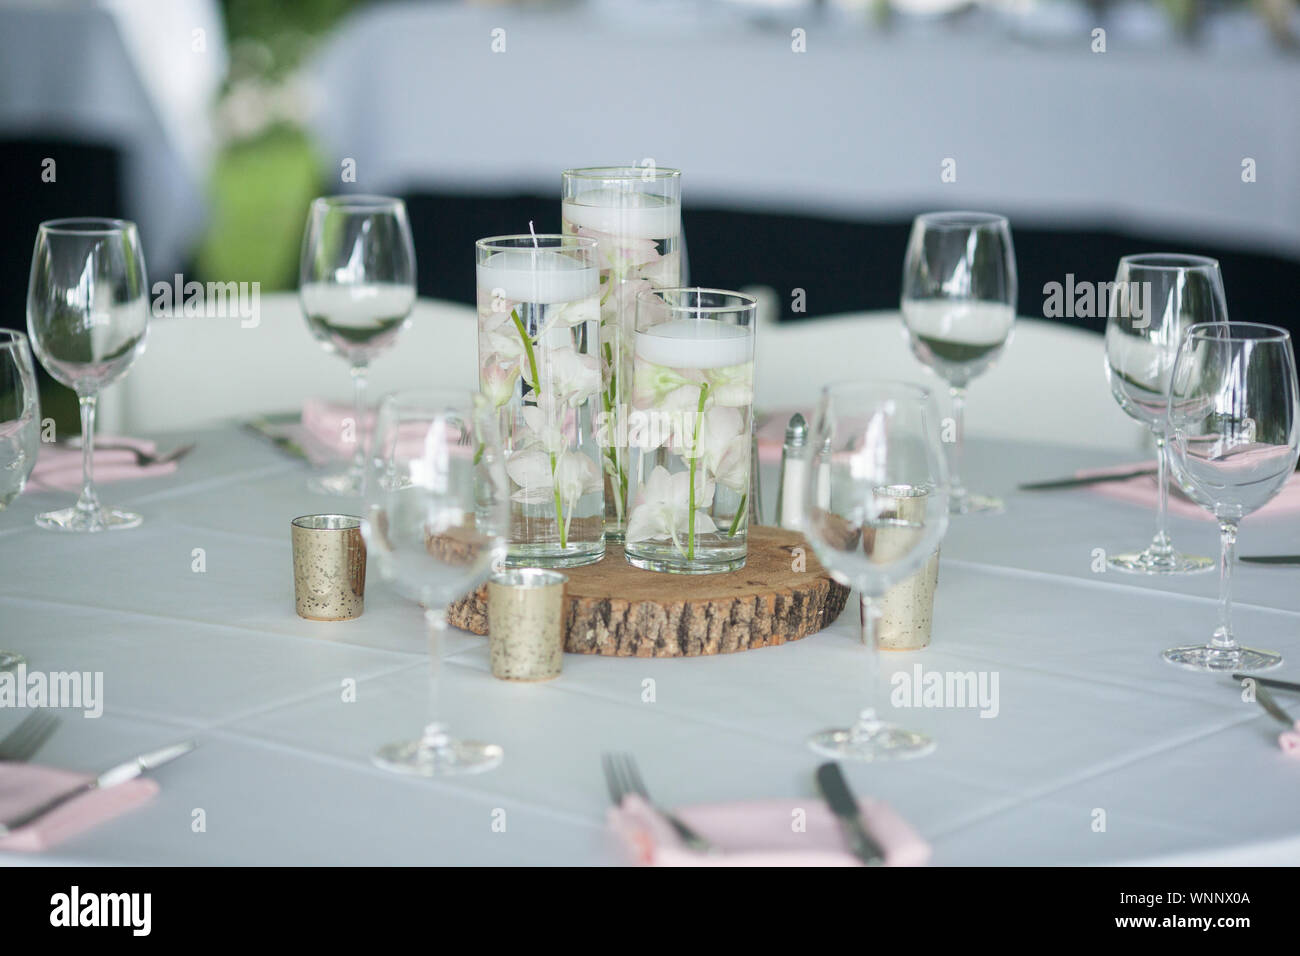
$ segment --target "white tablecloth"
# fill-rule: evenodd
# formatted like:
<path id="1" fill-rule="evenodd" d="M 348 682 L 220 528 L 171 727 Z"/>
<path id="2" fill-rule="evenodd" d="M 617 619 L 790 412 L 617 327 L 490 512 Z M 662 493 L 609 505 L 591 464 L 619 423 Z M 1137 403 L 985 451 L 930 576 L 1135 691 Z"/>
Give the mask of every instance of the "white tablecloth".
<path id="1" fill-rule="evenodd" d="M 766 29 L 702 4 L 699 19 L 686 18 L 682 4 L 626 6 L 625 16 L 605 15 L 599 4 L 538 10 L 524 5 L 483 8 L 458 4 L 383 4 L 366 8 L 343 23 L 315 64 L 320 112 L 314 124 L 334 162 L 355 159 L 358 187 L 368 190 L 558 191 L 560 169 L 577 165 L 653 161 L 682 169 L 685 202 L 859 218 L 899 218 L 922 208 L 995 208 L 1025 226 L 1123 229 L 1258 250 L 1300 253 L 1300 192 L 1293 173 L 1300 148 L 1300 63 L 1268 47 L 1212 49 L 1149 42 L 1113 24 L 1105 53 L 1091 53 L 1091 14 L 1062 38 L 1025 44 L 966 23 L 950 29 L 938 22 L 884 33 L 806 11 L 780 12 Z M 1257 181 L 1243 184 L 1241 163 L 1247 156 L 1257 163 Z M 792 52 L 792 29 L 805 30 L 806 53 Z M 956 182 L 941 181 L 941 162 L 955 160 Z"/>
<path id="2" fill-rule="evenodd" d="M 244 432 L 202 431 L 198 448 L 174 477 L 104 487 L 103 498 L 146 515 L 140 530 L 87 537 L 51 534 L 34 528 L 31 515 L 68 497 L 28 494 L 0 516 L 0 646 L 23 651 L 36 671 L 103 671 L 106 708 L 98 720 L 69 713 L 39 759 L 89 771 L 185 736 L 198 738 L 198 750 L 155 774 L 163 790 L 151 804 L 63 845 L 44 860 L 178 864 L 335 863 L 612 863 L 623 859 L 603 827 L 606 799 L 598 755 L 613 748 L 633 751 L 654 793 L 669 805 L 779 796 L 815 799 L 805 735 L 850 718 L 862 702 L 853 605 L 829 631 L 790 645 L 713 658 L 656 660 L 568 656 L 561 679 L 540 685 L 508 684 L 489 677 L 485 639 L 460 633 L 447 642 L 443 710 L 457 731 L 504 745 L 503 767 L 482 776 L 432 781 L 393 776 L 368 763 L 375 746 L 415 731 L 424 719 L 427 672 L 419 611 L 371 578 L 364 617 L 352 623 L 311 623 L 294 616 L 288 523 L 295 515 L 341 507 L 305 491 L 306 469 Z M 1150 860 L 1300 862 L 1299 761 L 1279 752 L 1275 725 L 1229 681 L 1176 671 L 1157 658 L 1164 645 L 1206 638 L 1215 618 L 1214 575 L 1168 583 L 1091 572 L 1092 549 L 1137 545 L 1152 531 L 1149 513 L 1079 492 L 1010 496 L 1006 514 L 957 520 L 944 547 L 933 647 L 894 659 L 901 669 L 996 672 L 999 680 L 999 715 L 987 720 L 971 709 L 912 709 L 900 717 L 939 740 L 937 753 L 919 762 L 847 767 L 856 789 L 891 801 L 934 844 L 936 864 L 1145 862 Z M 1241 637 L 1284 651 L 1289 675 L 1300 673 L 1300 571 L 1246 567 L 1239 572 L 1237 622 Z M 1096 461 L 1097 454 L 1042 446 L 976 443 L 970 457 L 973 486 L 1008 493 L 1017 479 L 1054 476 Z M 1300 519 L 1245 523 L 1242 551 L 1294 550 Z M 1176 519 L 1174 539 L 1186 549 L 1214 549 L 1213 524 Z M 655 681 L 655 702 L 642 702 L 645 680 Z M 0 734 L 19 718 L 0 709 Z M 343 701 L 346 681 L 356 681 L 356 702 Z M 191 570 L 201 547 L 207 571 Z M 207 829 L 193 830 L 198 809 Z"/>

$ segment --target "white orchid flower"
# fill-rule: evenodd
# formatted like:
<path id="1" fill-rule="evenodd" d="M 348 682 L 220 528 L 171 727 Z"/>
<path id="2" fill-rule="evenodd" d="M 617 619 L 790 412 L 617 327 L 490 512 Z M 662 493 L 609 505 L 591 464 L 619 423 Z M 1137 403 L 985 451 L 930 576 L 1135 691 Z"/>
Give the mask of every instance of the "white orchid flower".
<path id="1" fill-rule="evenodd" d="M 511 362 L 508 357 L 499 355 L 489 355 L 482 364 L 481 389 L 490 404 L 495 408 L 507 403 L 514 394 L 516 380 L 521 373 L 517 360 Z"/>
<path id="2" fill-rule="evenodd" d="M 719 405 L 707 411 L 701 424 L 698 452 L 704 467 L 716 483 L 740 495 L 748 492 L 751 443 L 744 427 L 744 418 L 736 408 Z"/>
<path id="3" fill-rule="evenodd" d="M 689 535 L 688 517 L 690 510 L 690 472 L 684 471 L 671 474 L 662 466 L 656 466 L 651 472 L 638 494 L 637 503 L 630 512 L 626 532 L 626 541 L 633 542 L 665 537 L 670 538 L 677 550 L 684 550 L 683 540 Z M 716 532 L 718 528 L 707 512 L 712 503 L 714 488 L 713 482 L 705 475 L 697 474 L 695 482 L 695 504 L 694 527 L 697 535 Z"/>
<path id="4" fill-rule="evenodd" d="M 547 393 L 556 403 L 577 407 L 598 393 L 601 387 L 601 375 L 600 362 L 596 356 L 582 353 L 571 347 L 549 349 L 538 359 L 545 369 L 542 373 L 548 378 Z"/>
<path id="5" fill-rule="evenodd" d="M 743 407 L 753 404 L 753 362 L 745 362 L 737 365 L 708 369 L 705 374 L 711 385 L 711 397 L 718 406 Z"/>

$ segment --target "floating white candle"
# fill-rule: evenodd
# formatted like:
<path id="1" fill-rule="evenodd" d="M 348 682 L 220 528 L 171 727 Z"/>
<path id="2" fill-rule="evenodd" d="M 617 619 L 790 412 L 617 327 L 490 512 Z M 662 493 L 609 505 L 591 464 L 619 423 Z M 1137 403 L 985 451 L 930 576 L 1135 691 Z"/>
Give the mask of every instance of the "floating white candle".
<path id="1" fill-rule="evenodd" d="M 707 369 L 734 366 L 750 361 L 752 357 L 752 332 L 747 328 L 711 319 L 679 319 L 657 325 L 636 334 L 636 353 L 641 360 L 671 368 Z"/>
<path id="2" fill-rule="evenodd" d="M 568 302 L 599 294 L 599 270 L 593 265 L 584 264 L 559 247 L 543 247 L 539 249 L 512 249 L 494 253 L 476 267 L 477 286 L 490 294 L 498 290 L 504 298 L 513 301 L 549 304 Z"/>
<path id="3" fill-rule="evenodd" d="M 566 222 L 576 227 L 628 238 L 661 240 L 676 237 L 680 232 L 681 203 L 649 194 L 597 188 L 562 202 L 562 216 Z"/>

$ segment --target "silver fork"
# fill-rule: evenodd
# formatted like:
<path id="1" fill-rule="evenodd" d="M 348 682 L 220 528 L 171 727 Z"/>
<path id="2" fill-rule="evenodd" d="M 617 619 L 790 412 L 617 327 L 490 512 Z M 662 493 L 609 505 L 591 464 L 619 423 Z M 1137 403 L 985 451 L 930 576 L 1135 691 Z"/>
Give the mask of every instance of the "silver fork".
<path id="1" fill-rule="evenodd" d="M 36 710 L 0 741 L 0 760 L 11 762 L 24 762 L 30 759 L 43 745 L 59 724 L 59 717 L 46 710 Z"/>
<path id="2" fill-rule="evenodd" d="M 611 800 L 616 807 L 621 805 L 624 797 L 629 793 L 635 793 L 648 804 L 669 823 L 688 848 L 700 852 L 715 852 L 713 845 L 696 831 L 674 815 L 654 804 L 640 775 L 633 756 L 625 753 L 602 754 L 602 764 Z"/>
<path id="3" fill-rule="evenodd" d="M 196 443 L 192 442 L 180 445 L 164 453 L 151 453 L 143 451 L 131 445 L 97 442 L 95 446 L 96 451 L 123 451 L 133 453 L 137 467 L 145 467 L 153 465 L 165 464 L 178 461 L 195 449 Z M 82 446 L 79 438 L 69 439 L 67 443 L 68 447 L 78 449 Z"/>

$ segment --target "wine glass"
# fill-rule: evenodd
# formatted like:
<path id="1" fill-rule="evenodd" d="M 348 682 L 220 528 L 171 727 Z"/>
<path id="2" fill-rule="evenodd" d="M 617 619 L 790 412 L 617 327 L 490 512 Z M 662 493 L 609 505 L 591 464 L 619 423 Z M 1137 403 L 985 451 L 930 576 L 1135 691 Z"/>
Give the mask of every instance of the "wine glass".
<path id="1" fill-rule="evenodd" d="M 804 487 L 805 535 L 823 566 L 836 581 L 860 590 L 861 636 L 866 648 L 869 699 L 853 727 L 825 730 L 809 738 L 810 748 L 825 756 L 867 760 L 921 756 L 935 749 L 930 737 L 883 721 L 877 711 L 881 680 L 877 601 L 893 585 L 915 573 L 937 549 L 949 524 L 948 473 L 940 439 L 938 414 L 929 390 L 914 385 L 888 382 L 832 384 L 824 388 L 810 434 L 809 478 Z"/>
<path id="2" fill-rule="evenodd" d="M 343 440 L 355 446 L 349 469 L 310 480 L 311 490 L 325 494 L 357 496 L 363 492 L 365 472 L 364 432 L 366 379 L 371 359 L 391 346 L 407 323 L 416 295 L 416 271 L 414 249 L 405 204 L 399 199 L 380 196 L 351 195 L 316 198 L 311 204 L 303 244 L 300 268 L 300 301 L 311 334 L 327 349 L 349 361 L 354 387 L 354 417 Z"/>
<path id="3" fill-rule="evenodd" d="M 1173 546 L 1167 534 L 1168 454 L 1166 443 L 1170 375 L 1184 330 L 1199 322 L 1227 322 L 1227 309 L 1218 261 L 1206 257 L 1164 254 L 1142 254 L 1121 257 L 1112 294 L 1107 299 L 1106 370 L 1112 393 L 1123 411 L 1152 430 L 1157 455 L 1157 530 L 1151 543 L 1145 550 L 1111 555 L 1107 564 L 1119 571 L 1161 575 L 1194 573 L 1212 568 L 1212 558 L 1180 554 Z"/>
<path id="4" fill-rule="evenodd" d="M 430 721 L 418 738 L 385 745 L 373 756 L 376 764 L 388 770 L 424 776 L 479 772 L 497 766 L 504 754 L 498 745 L 451 738 L 446 725 L 438 720 L 436 703 L 440 666 L 440 645 L 448 628 L 447 605 L 477 586 L 493 568 L 504 564 L 508 518 L 508 494 L 499 438 L 489 410 L 472 393 L 450 390 L 395 392 L 380 403 L 374 428 L 362 528 L 370 557 L 383 579 L 424 606 L 431 662 Z"/>
<path id="5" fill-rule="evenodd" d="M 953 406 L 951 446 L 948 458 L 951 512 L 959 514 L 1003 509 L 1000 499 L 968 492 L 961 477 L 966 391 L 970 380 L 989 369 L 1009 342 L 1014 328 L 1017 287 L 1015 254 L 1008 219 L 999 215 L 975 212 L 938 212 L 920 215 L 914 220 L 905 257 L 901 309 L 913 351 L 917 358 L 948 383 Z"/>
<path id="6" fill-rule="evenodd" d="M 40 407 L 33 361 L 26 336 L 18 331 L 0 330 L 0 511 L 4 510 L 22 491 L 35 463 L 39 448 Z M 0 650 L 0 672 L 13 668 L 23 661 L 23 657 L 15 652 Z"/>
<path id="7" fill-rule="evenodd" d="M 102 388 L 120 379 L 144 349 L 149 320 L 148 283 L 138 231 L 133 222 L 114 219 L 65 219 L 46 221 L 39 226 L 32 263 L 26 307 L 28 331 L 35 354 L 55 380 L 76 391 L 80 407 L 84 485 L 75 506 L 38 515 L 35 522 L 45 529 L 80 532 L 126 529 L 140 525 L 140 514 L 102 507 L 93 484 L 93 449 L 97 395 Z"/>
<path id="8" fill-rule="evenodd" d="M 1164 660 L 1190 669 L 1213 672 L 1252 672 L 1276 667 L 1283 662 L 1279 653 L 1242 646 L 1234 636 L 1231 619 L 1231 583 L 1239 521 L 1271 500 L 1292 477 L 1300 452 L 1300 403 L 1291 337 L 1284 329 L 1255 323 L 1223 322 L 1192 325 L 1187 331 L 1175 359 L 1169 391 L 1169 427 L 1171 458 L 1177 479 L 1189 489 L 1190 496 L 1218 518 L 1222 545 L 1219 624 L 1207 644 L 1174 647 L 1163 652 Z"/>

